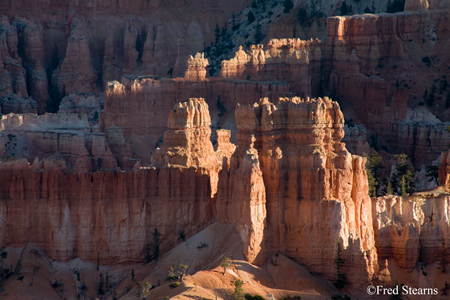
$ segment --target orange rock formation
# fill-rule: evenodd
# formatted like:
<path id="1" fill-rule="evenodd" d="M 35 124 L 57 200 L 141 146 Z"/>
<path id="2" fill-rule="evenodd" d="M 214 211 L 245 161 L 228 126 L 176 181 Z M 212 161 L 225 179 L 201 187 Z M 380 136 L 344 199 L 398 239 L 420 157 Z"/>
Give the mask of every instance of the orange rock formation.
<path id="1" fill-rule="evenodd" d="M 371 201 L 367 194 L 368 187 L 363 158 L 350 155 L 341 142 L 343 135 L 343 116 L 337 103 L 326 98 L 313 99 L 285 98 L 277 106 L 264 99 L 252 106 L 238 106 L 236 112 L 238 131 L 238 146 L 231 159 L 229 171 L 224 168 L 220 173 L 218 199 L 218 221 L 235 223 L 244 242 L 244 252 L 250 261 L 262 262 L 269 254 L 279 251 L 307 266 L 315 272 L 327 274 L 331 277 L 334 272 L 333 263 L 338 241 L 342 239 L 353 282 L 364 282 L 376 275 L 378 266 L 372 226 Z"/>

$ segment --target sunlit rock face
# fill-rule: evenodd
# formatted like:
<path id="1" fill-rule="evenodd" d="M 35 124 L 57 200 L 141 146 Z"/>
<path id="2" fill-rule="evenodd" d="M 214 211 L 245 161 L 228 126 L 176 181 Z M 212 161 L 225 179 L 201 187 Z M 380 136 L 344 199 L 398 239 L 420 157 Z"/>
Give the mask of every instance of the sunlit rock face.
<path id="1" fill-rule="evenodd" d="M 338 241 L 342 240 L 348 262 L 349 274 L 355 274 L 352 280 L 361 283 L 368 280 L 377 273 L 378 267 L 372 223 L 371 206 L 368 190 L 364 158 L 352 156 L 341 142 L 343 135 L 343 116 L 337 103 L 327 98 L 305 99 L 295 98 L 284 98 L 276 105 L 264 99 L 253 105 L 239 105 L 236 110 L 238 145 L 231 159 L 228 172 L 224 167 L 219 175 L 218 210 L 218 221 L 236 224 L 245 245 L 244 250 L 248 259 L 261 262 L 270 254 L 278 251 L 286 254 L 317 272 L 324 273 L 331 277 L 334 271 L 332 262 L 335 256 Z"/>

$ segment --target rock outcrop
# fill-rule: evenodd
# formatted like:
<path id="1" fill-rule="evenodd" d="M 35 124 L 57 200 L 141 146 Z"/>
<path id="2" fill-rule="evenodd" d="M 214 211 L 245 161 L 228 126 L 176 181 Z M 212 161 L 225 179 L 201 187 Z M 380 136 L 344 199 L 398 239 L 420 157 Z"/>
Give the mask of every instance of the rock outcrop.
<path id="1" fill-rule="evenodd" d="M 6 154 L 15 157 L 23 157 L 31 161 L 48 157 L 55 156 L 67 163 L 67 171 L 88 172 L 99 169 L 116 169 L 116 162 L 108 146 L 105 135 L 99 131 L 95 132 L 89 125 L 85 114 L 81 118 L 74 114 L 47 114 L 38 116 L 34 114 L 9 114 L 2 117 L 0 121 L 0 130 L 8 136 L 8 145 L 6 149 Z"/>
<path id="2" fill-rule="evenodd" d="M 74 19 L 71 24 L 72 30 L 70 38 L 69 36 L 65 57 L 52 76 L 52 81 L 56 84 L 59 91 L 62 95 L 66 95 L 74 93 L 90 93 L 94 91 L 94 85 L 97 80 L 97 77 L 94 72 L 92 65 L 88 39 L 89 33 L 87 22 L 83 17 L 78 19 Z"/>
<path id="3" fill-rule="evenodd" d="M 251 45 L 247 54 L 240 46 L 234 57 L 230 60 L 222 62 L 220 76 L 226 78 L 256 79 L 266 81 L 283 81 L 289 83 L 293 91 L 297 94 L 309 95 L 317 94 L 320 80 L 320 66 L 322 57 L 321 50 L 321 43 L 319 40 L 303 41 L 299 39 L 274 39 L 269 41 L 268 50 L 264 51 L 263 45 Z"/>
<path id="4" fill-rule="evenodd" d="M 105 157 L 113 155 L 106 146 L 104 134 L 84 132 L 90 128 L 85 115 L 83 119 L 78 119 L 76 114 L 66 115 L 10 115 L 2 118 L 0 141 L 9 138 L 14 138 L 16 133 L 25 135 L 44 152 L 60 153 L 60 158 L 50 157 L 40 160 L 36 157 L 32 165 L 25 159 L 12 158 L 0 161 L 0 175 L 2 182 L 0 190 L 0 224 L 6 223 L 12 226 L 2 226 L 0 230 L 0 244 L 7 246 L 17 246 L 29 241 L 41 245 L 54 260 L 66 260 L 78 257 L 85 260 L 99 259 L 105 263 L 113 263 L 141 261 L 148 245 L 154 243 L 152 234 L 156 229 L 161 235 L 160 254 L 177 245 L 181 231 L 185 238 L 197 233 L 215 221 L 218 172 L 222 166 L 222 156 L 231 156 L 231 146 L 226 133 L 221 134 L 221 151 L 214 152 L 210 139 L 210 115 L 204 99 L 191 99 L 187 102 L 176 105 L 169 118 L 163 146 L 156 153 L 153 160 L 156 167 L 140 168 L 137 163 L 132 171 L 107 170 Z M 109 127 L 108 138 L 115 155 L 123 155 L 126 150 L 120 128 Z M 98 172 L 80 169 L 86 157 L 98 162 Z M 43 130 L 43 126 L 50 126 L 52 121 L 61 123 L 59 130 Z M 70 169 L 68 161 L 76 165 L 76 172 Z M 56 118 L 67 118 L 62 122 Z"/>
<path id="5" fill-rule="evenodd" d="M 123 128 L 125 137 L 132 133 L 139 136 L 145 143 L 154 147 L 166 129 L 166 121 L 169 117 L 169 113 L 176 103 L 191 98 L 204 98 L 210 109 L 212 114 L 218 112 L 217 106 L 218 100 L 226 110 L 232 112 L 239 100 L 244 104 L 250 104 L 265 96 L 276 102 L 279 97 L 289 94 L 289 85 L 281 82 L 261 82 L 233 79 L 213 78 L 198 82 L 178 78 L 172 79 L 159 79 L 152 76 L 144 77 L 124 77 L 121 82 L 110 82 L 105 93 L 105 105 L 103 117 L 105 128 L 116 126 Z M 235 135 L 234 129 L 231 136 Z"/>
<path id="6" fill-rule="evenodd" d="M 245 242 L 244 251 L 249 259 L 261 262 L 272 252 L 282 252 L 316 272 L 327 274 L 330 278 L 334 272 L 332 261 L 336 253 L 338 240 L 342 240 L 353 281 L 361 283 L 370 279 L 378 270 L 373 234 L 371 210 L 371 201 L 367 193 L 368 189 L 364 158 L 350 155 L 341 141 L 343 134 L 343 117 L 338 104 L 327 98 L 321 99 L 302 99 L 294 97 L 290 99 L 281 99 L 277 106 L 263 98 L 258 104 L 238 106 L 236 112 L 238 146 L 231 159 L 229 170 L 223 168 L 219 176 L 218 209 L 218 220 L 222 222 L 233 222 Z M 244 205 L 241 199 L 247 199 Z"/>
<path id="7" fill-rule="evenodd" d="M 3 96 L 0 100 L 1 114 L 18 113 L 33 113 L 37 114 L 38 110 L 38 104 L 31 97 L 27 99 L 24 98 L 15 94 L 11 94 L 7 96 Z"/>
<path id="8" fill-rule="evenodd" d="M 143 261 L 145 246 L 152 243 L 153 239 L 152 234 L 156 228 L 161 235 L 160 254 L 164 253 L 178 243 L 178 233 L 181 229 L 188 238 L 212 223 L 214 219 L 214 208 L 211 194 L 209 178 L 202 169 L 186 168 L 139 169 L 133 172 L 103 171 L 92 173 L 72 174 L 65 169 L 65 161 L 48 158 L 30 165 L 26 159 L 2 161 L 0 165 L 0 175 L 2 183 L 0 190 L 0 223 L 12 225 L 0 227 L 0 243 L 4 246 L 23 246 L 27 241 L 34 242 L 43 247 L 49 256 L 56 260 L 64 261 L 78 257 L 93 262 L 99 259 L 104 264 Z"/>
<path id="9" fill-rule="evenodd" d="M 211 123 L 208 106 L 203 98 L 192 98 L 186 102 L 176 104 L 173 110 L 170 112 L 167 124 L 168 129 L 164 134 L 164 143 L 162 147 L 158 149 L 152 159 L 152 163 L 157 166 L 166 166 L 177 165 L 187 167 L 195 166 L 196 167 L 210 167 L 215 168 L 222 163 L 215 153 L 210 139 L 211 133 L 210 127 Z"/>
<path id="10" fill-rule="evenodd" d="M 446 261 L 450 258 L 450 253 L 447 251 L 450 244 L 450 217 L 449 212 L 450 202 L 449 195 L 437 194 L 432 194 L 426 195 L 419 195 L 407 197 L 387 196 L 373 199 L 373 216 L 376 246 L 378 253 L 379 259 L 384 260 L 390 258 L 394 258 L 398 265 L 403 268 L 410 271 L 415 267 L 418 261 L 427 264 Z"/>
<path id="11" fill-rule="evenodd" d="M 59 112 L 67 114 L 76 114 L 81 118 L 84 114 L 88 116 L 89 123 L 98 123 L 100 114 L 103 112 L 104 102 L 103 96 L 97 97 L 94 94 L 79 93 L 75 94 L 71 94 L 63 98 L 59 107 Z"/>
<path id="12" fill-rule="evenodd" d="M 194 57 L 190 56 L 187 63 L 187 69 L 184 78 L 188 80 L 197 81 L 201 81 L 205 79 L 207 74 L 207 68 L 209 64 L 207 59 L 204 58 L 204 53 L 197 53 Z"/>

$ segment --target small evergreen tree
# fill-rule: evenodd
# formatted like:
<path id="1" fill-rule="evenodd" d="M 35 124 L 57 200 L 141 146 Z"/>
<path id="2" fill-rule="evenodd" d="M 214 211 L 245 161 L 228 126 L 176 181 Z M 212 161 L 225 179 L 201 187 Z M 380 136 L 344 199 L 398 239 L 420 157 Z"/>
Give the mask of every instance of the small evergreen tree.
<path id="1" fill-rule="evenodd" d="M 305 26 L 307 24 L 308 20 L 308 15 L 306 9 L 303 7 L 302 6 L 299 10 L 297 15 L 297 19 L 300 24 L 300 25 Z"/>
<path id="2" fill-rule="evenodd" d="M 380 171 L 384 168 L 381 164 L 381 161 L 377 154 L 374 152 L 369 155 L 365 154 L 362 155 L 367 158 L 366 165 L 366 170 L 368 178 L 369 184 L 369 195 L 372 197 L 377 197 L 378 193 L 381 188 L 381 182 L 383 182 L 383 178 L 382 180 Z"/>
<path id="3" fill-rule="evenodd" d="M 342 17 L 343 16 L 347 15 L 348 14 L 348 10 L 349 10 L 347 5 L 345 1 L 344 1 L 341 6 L 340 9 Z"/>
<path id="4" fill-rule="evenodd" d="M 393 0 L 391 3 L 391 0 L 389 0 L 387 6 L 387 13 L 395 13 L 399 12 L 404 11 L 404 8 L 405 0 Z"/>
<path id="5" fill-rule="evenodd" d="M 348 283 L 347 280 L 345 273 L 343 273 L 343 268 L 345 261 L 343 257 L 343 254 L 342 243 L 340 239 L 337 244 L 337 249 L 336 256 L 334 260 L 334 263 L 336 271 L 336 279 L 333 283 L 333 284 L 336 288 L 340 290 L 341 289 Z"/>
<path id="6" fill-rule="evenodd" d="M 245 300 L 245 296 L 242 288 L 243 282 L 241 280 L 237 280 L 234 282 L 235 288 L 233 295 L 234 300 Z"/>
<path id="7" fill-rule="evenodd" d="M 255 44 L 259 44 L 262 40 L 261 24 L 259 24 L 259 21 L 256 26 L 255 33 Z"/>
<path id="8" fill-rule="evenodd" d="M 220 38 L 220 28 L 218 23 L 216 23 L 216 26 L 214 31 L 215 33 L 215 40 L 216 38 L 215 42 L 218 43 Z"/>
<path id="9" fill-rule="evenodd" d="M 155 228 L 153 234 L 152 233 L 153 239 L 153 258 L 157 261 L 159 257 L 160 253 L 159 254 L 160 237 L 161 235 L 157 228 Z"/>
<path id="10" fill-rule="evenodd" d="M 369 7 L 366 7 L 363 12 L 367 14 L 372 14 L 373 13 Z"/>
<path id="11" fill-rule="evenodd" d="M 220 265 L 223 269 L 224 270 L 223 275 L 225 275 L 227 269 L 233 266 L 233 264 L 230 258 L 226 256 L 224 256 L 220 262 Z"/>
<path id="12" fill-rule="evenodd" d="M 250 24 L 254 22 L 255 21 L 255 17 L 253 13 L 251 12 L 253 11 L 250 11 L 247 16 L 248 22 Z"/>
<path id="13" fill-rule="evenodd" d="M 292 9 L 294 6 L 293 2 L 291 1 L 293 0 L 284 0 L 284 8 L 283 12 L 285 13 L 289 13 Z"/>
<path id="14" fill-rule="evenodd" d="M 429 182 L 435 181 L 436 184 L 439 185 L 439 167 L 434 165 L 430 166 L 427 166 L 426 169 L 426 177 L 427 177 Z"/>
<path id="15" fill-rule="evenodd" d="M 396 160 L 396 173 L 391 180 L 395 188 L 395 183 L 400 184 L 400 195 L 405 196 L 414 192 L 415 190 L 415 184 L 416 180 L 412 171 L 408 169 L 407 159 L 408 159 L 406 154 L 398 154 L 394 156 Z"/>

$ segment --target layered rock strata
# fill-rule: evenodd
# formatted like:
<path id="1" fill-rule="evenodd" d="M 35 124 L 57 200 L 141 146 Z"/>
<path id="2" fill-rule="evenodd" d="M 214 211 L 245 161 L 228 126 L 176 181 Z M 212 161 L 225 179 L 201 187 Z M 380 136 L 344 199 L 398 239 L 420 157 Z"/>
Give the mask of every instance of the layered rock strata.
<path id="1" fill-rule="evenodd" d="M 210 126 L 211 120 L 209 113 L 208 106 L 203 98 L 191 98 L 188 102 L 178 103 L 170 113 L 167 124 L 168 129 L 164 134 L 164 143 L 162 147 L 158 148 L 152 159 L 152 163 L 157 166 L 172 165 L 179 165 L 188 167 L 192 166 L 201 167 L 214 167 L 220 164 L 221 162 L 216 155 L 210 140 L 211 132 Z"/>
<path id="2" fill-rule="evenodd" d="M 137 164 L 132 171 L 125 172 L 118 169 L 93 172 L 71 172 L 65 159 L 51 157 L 40 160 L 36 157 L 32 165 L 25 159 L 10 158 L 0 162 L 0 175 L 2 182 L 0 189 L 0 224 L 11 224 L 0 228 L 0 243 L 5 246 L 20 246 L 28 241 L 37 243 L 44 248 L 49 256 L 56 260 L 66 260 L 78 257 L 84 260 L 101 260 L 104 264 L 138 261 L 142 260 L 146 251 L 152 256 L 155 228 L 161 235 L 159 249 L 163 253 L 184 240 L 180 236 L 188 237 L 205 228 L 216 220 L 216 202 L 218 172 L 222 166 L 222 157 L 231 156 L 233 150 L 226 131 L 220 134 L 220 151 L 215 152 L 210 140 L 210 130 L 211 117 L 204 99 L 191 99 L 187 102 L 177 104 L 170 115 L 163 145 L 153 157 L 154 166 L 141 168 Z M 49 124 L 54 115 L 34 116 L 12 116 L 2 119 L 2 134 L 0 139 L 5 139 L 15 131 L 20 130 L 33 139 L 32 128 Z M 96 156 L 96 134 L 92 134 L 91 143 L 85 140 L 89 134 L 81 135 L 80 131 L 67 139 L 73 144 L 59 142 L 60 148 L 50 150 L 68 156 L 65 150 L 78 151 L 77 164 L 82 158 L 83 150 L 85 156 L 89 155 L 86 145 L 90 143 L 92 155 Z M 118 155 L 123 151 L 123 136 L 120 129 L 109 127 L 108 138 L 112 147 L 112 152 Z M 51 146 L 55 143 L 46 143 L 46 133 L 40 137 L 37 129 L 39 138 L 35 138 L 32 142 Z M 85 117 L 76 124 L 86 129 L 90 128 Z M 62 136 L 68 133 L 58 132 Z"/>
<path id="3" fill-rule="evenodd" d="M 372 209 L 374 224 L 375 238 L 379 259 L 384 260 L 390 258 L 394 258 L 399 267 L 411 271 L 419 261 L 426 264 L 437 262 L 441 263 L 440 267 L 442 268 L 442 262 L 447 263 L 450 258 L 450 213 L 449 209 L 450 205 L 450 199 L 448 195 L 442 194 L 430 194 L 426 195 L 419 195 L 407 197 L 387 196 L 373 199 L 373 209 Z"/>
<path id="4" fill-rule="evenodd" d="M 321 48 L 322 43 L 318 40 L 303 41 L 299 39 L 274 39 L 269 41 L 268 46 L 268 50 L 264 50 L 262 45 L 251 45 L 247 53 L 240 46 L 233 59 L 223 61 L 221 66 L 220 77 L 229 78 L 255 79 L 267 81 L 276 81 L 280 80 L 289 83 L 293 91 L 297 94 L 308 95 L 314 95 L 319 93 L 319 85 L 321 78 L 320 69 L 322 57 Z"/>
<path id="5" fill-rule="evenodd" d="M 213 78 L 194 82 L 183 79 L 162 79 L 151 76 L 144 77 L 124 77 L 121 82 L 110 82 L 105 95 L 105 105 L 103 117 L 105 128 L 116 126 L 123 128 L 125 137 L 132 133 L 141 137 L 144 142 L 153 147 L 157 142 L 167 127 L 165 126 L 169 113 L 176 103 L 194 97 L 202 97 L 209 106 L 213 115 L 218 113 L 217 103 L 221 103 L 227 111 L 233 111 L 239 99 L 246 104 L 250 104 L 265 96 L 276 102 L 279 96 L 289 94 L 289 84 L 278 82 L 261 82 L 232 79 Z"/>
<path id="6" fill-rule="evenodd" d="M 153 245 L 153 235 L 155 228 L 161 233 L 160 254 L 182 241 L 177 239 L 181 229 L 187 238 L 210 225 L 214 219 L 214 209 L 211 193 L 209 176 L 200 168 L 156 168 L 138 169 L 133 172 L 107 171 L 100 171 L 93 173 L 71 173 L 66 170 L 64 160 L 43 159 L 30 165 L 26 159 L 4 161 L 0 162 L 0 175 L 2 183 L 0 189 L 0 224 L 9 224 L 0 227 L 0 243 L 4 246 L 22 247 L 27 241 L 34 242 L 43 247 L 52 259 L 63 261 L 79 257 L 84 260 L 93 261 L 99 259 L 104 264 L 113 264 L 143 261 L 146 245 Z"/>
<path id="7" fill-rule="evenodd" d="M 70 171 L 85 172 L 100 169 L 116 169 L 116 162 L 108 146 L 105 134 L 101 133 L 98 127 L 96 132 L 94 128 L 89 126 L 86 115 L 79 117 L 74 114 L 47 114 L 38 116 L 34 114 L 10 114 L 2 116 L 0 125 L 0 129 L 8 138 L 6 149 L 6 155 L 14 157 L 23 157 L 27 159 L 31 162 L 37 158 L 38 160 L 46 157 L 55 156 L 63 160 L 67 163 L 66 169 Z"/>
<path id="8" fill-rule="evenodd" d="M 238 145 L 231 159 L 229 171 L 224 167 L 219 175 L 218 208 L 218 221 L 235 223 L 245 243 L 244 252 L 249 260 L 261 263 L 271 252 L 281 252 L 307 266 L 312 271 L 326 274 L 331 278 L 334 271 L 332 262 L 336 254 L 338 240 L 342 241 L 353 282 L 369 281 L 378 270 L 377 258 L 373 235 L 371 208 L 371 201 L 367 193 L 368 188 L 365 170 L 365 159 L 349 154 L 341 140 L 343 136 L 343 117 L 338 104 L 327 98 L 303 99 L 295 98 L 281 98 L 278 106 L 265 99 L 254 105 L 239 105 L 236 110 Z"/>
<path id="9" fill-rule="evenodd" d="M 204 53 L 197 53 L 194 57 L 190 56 L 187 63 L 187 69 L 184 78 L 189 80 L 196 81 L 200 81 L 205 79 L 206 77 L 207 71 L 206 69 L 209 64 L 207 59 L 204 58 Z"/>

